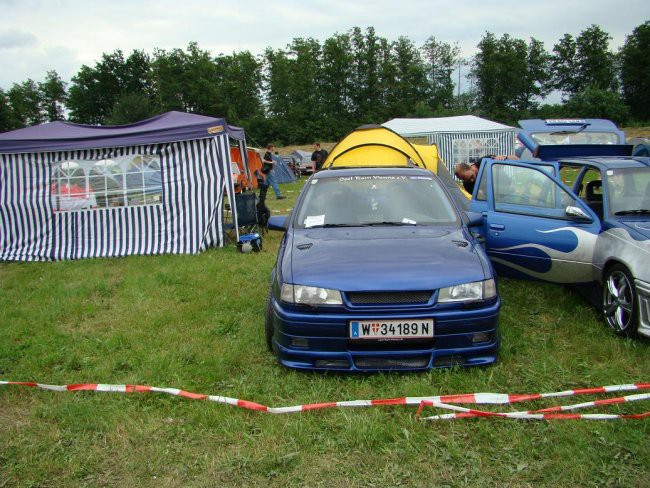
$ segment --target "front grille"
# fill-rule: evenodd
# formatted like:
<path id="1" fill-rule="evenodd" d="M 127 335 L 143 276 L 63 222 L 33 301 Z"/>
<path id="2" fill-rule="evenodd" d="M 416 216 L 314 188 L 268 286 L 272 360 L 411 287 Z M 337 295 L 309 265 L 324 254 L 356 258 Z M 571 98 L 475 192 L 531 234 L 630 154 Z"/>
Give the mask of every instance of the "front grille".
<path id="1" fill-rule="evenodd" d="M 422 368 L 426 367 L 428 365 L 430 357 L 428 356 L 420 356 L 422 357 L 402 358 L 387 358 L 365 357 L 356 358 L 354 361 L 357 368 L 362 369 L 399 369 Z"/>
<path id="2" fill-rule="evenodd" d="M 407 292 L 351 292 L 347 293 L 347 297 L 350 302 L 355 305 L 368 305 L 401 304 L 426 304 L 430 299 L 432 295 L 432 291 L 411 291 Z"/>

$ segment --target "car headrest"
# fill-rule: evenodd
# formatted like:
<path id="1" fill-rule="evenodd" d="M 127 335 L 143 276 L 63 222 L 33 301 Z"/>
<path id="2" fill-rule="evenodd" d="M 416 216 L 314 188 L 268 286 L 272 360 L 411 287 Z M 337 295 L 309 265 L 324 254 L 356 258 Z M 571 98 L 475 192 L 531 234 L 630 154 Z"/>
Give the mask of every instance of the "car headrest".
<path id="1" fill-rule="evenodd" d="M 602 180 L 594 180 L 587 183 L 585 188 L 586 200 L 602 200 L 602 191 L 598 191 L 600 192 L 596 194 L 596 190 L 602 190 Z"/>

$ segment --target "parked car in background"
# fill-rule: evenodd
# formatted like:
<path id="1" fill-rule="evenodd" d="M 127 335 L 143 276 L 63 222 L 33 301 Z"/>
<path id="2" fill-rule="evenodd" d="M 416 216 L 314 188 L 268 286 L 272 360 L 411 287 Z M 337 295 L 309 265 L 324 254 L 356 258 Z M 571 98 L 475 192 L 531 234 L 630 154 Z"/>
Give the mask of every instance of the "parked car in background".
<path id="1" fill-rule="evenodd" d="M 312 153 L 307 151 L 299 150 L 294 150 L 291 155 L 295 162 L 295 166 L 300 175 L 313 173 L 313 164 L 311 161 L 311 157 Z"/>
<path id="2" fill-rule="evenodd" d="M 497 326 L 500 304 L 492 268 L 485 252 L 467 227 L 482 224 L 481 215 L 461 211 L 437 176 L 427 170 L 414 167 L 392 168 L 331 168 L 318 172 L 306 182 L 290 217 L 271 217 L 268 228 L 284 231 L 265 306 L 265 334 L 267 344 L 284 366 L 297 369 L 354 371 L 417 370 L 458 365 L 488 365 L 496 360 L 499 341 Z"/>
<path id="3" fill-rule="evenodd" d="M 606 322 L 617 334 L 626 336 L 639 335 L 650 337 L 650 158 L 617 156 L 601 157 L 560 157 L 556 151 L 553 156 L 535 161 L 484 161 L 478 174 L 470 209 L 483 214 L 485 219 L 482 232 L 489 257 L 499 275 L 568 284 L 583 292 L 602 310 Z M 590 147 L 592 153 L 614 151 L 619 145 Z M 543 149 L 556 150 L 557 146 L 540 147 L 538 153 Z M 579 150 L 584 154 L 589 149 L 584 146 Z"/>
<path id="4" fill-rule="evenodd" d="M 529 159 L 534 156 L 543 159 L 552 159 L 558 155 L 565 157 L 569 156 L 598 155 L 604 156 L 613 155 L 632 155 L 633 145 L 621 153 L 620 146 L 626 144 L 625 134 L 611 121 L 604 119 L 586 119 L 532 119 L 522 120 L 518 122 L 521 128 L 517 130 L 517 155 L 523 159 Z M 594 146 L 599 146 L 594 153 Z"/>

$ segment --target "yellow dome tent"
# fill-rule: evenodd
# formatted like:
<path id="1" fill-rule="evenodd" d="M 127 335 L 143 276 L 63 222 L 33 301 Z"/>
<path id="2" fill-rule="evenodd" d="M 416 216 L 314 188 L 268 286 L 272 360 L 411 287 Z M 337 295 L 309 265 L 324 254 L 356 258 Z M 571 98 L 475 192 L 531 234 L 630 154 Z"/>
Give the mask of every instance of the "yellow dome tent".
<path id="1" fill-rule="evenodd" d="M 377 125 L 365 125 L 356 129 L 339 142 L 331 151 L 322 166 L 323 170 L 346 167 L 396 167 L 413 165 L 430 170 L 437 175 L 463 209 L 468 209 L 471 196 L 463 188 L 458 185 L 444 164 L 441 164 L 436 145 L 422 145 L 412 144 L 397 133 L 383 126 Z"/>

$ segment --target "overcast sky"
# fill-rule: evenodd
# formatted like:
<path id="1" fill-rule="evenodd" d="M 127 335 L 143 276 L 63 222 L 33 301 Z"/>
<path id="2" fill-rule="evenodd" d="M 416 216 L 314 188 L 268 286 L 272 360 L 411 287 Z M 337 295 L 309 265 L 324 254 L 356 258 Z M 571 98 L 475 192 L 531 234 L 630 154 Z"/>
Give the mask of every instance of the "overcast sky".
<path id="1" fill-rule="evenodd" d="M 565 32 L 575 36 L 592 24 L 597 24 L 612 36 L 612 48 L 618 48 L 635 27 L 650 19 L 650 2 L 646 0 L 534 0 L 530 1 L 514 0 L 397 0 L 320 0 L 307 2 L 286 0 L 201 1 L 197 0 L 0 0 L 0 88 L 7 90 L 12 84 L 30 78 L 42 82 L 47 71 L 54 69 L 67 82 L 83 64 L 92 65 L 105 53 L 120 49 L 127 55 L 136 48 L 150 52 L 156 47 L 165 49 L 184 48 L 192 41 L 215 54 L 246 50 L 259 55 L 266 47 L 283 48 L 295 37 L 313 37 L 322 41 L 337 32 L 342 33 L 355 26 L 363 28 L 373 26 L 379 35 L 392 41 L 404 34 L 419 46 L 431 35 L 441 41 L 460 44 L 464 57 L 474 55 L 477 44 L 486 31 L 526 39 L 532 36 L 543 41 L 548 51 Z"/>

